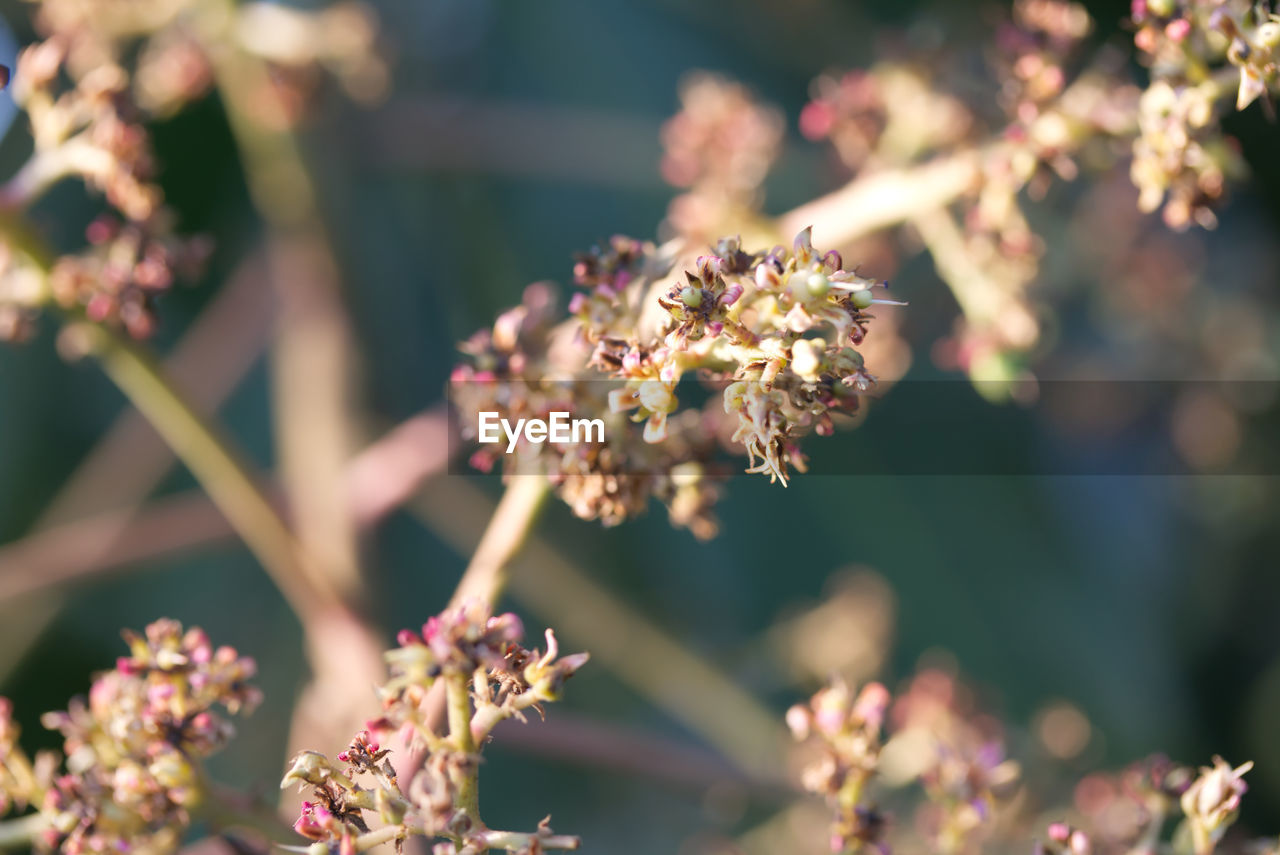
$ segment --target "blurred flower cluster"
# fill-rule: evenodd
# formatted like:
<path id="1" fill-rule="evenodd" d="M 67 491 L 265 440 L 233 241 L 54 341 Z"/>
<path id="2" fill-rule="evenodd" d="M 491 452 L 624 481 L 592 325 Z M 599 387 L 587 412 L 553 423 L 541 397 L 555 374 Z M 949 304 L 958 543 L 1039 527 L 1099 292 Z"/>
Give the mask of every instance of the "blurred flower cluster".
<path id="1" fill-rule="evenodd" d="M 587 653 L 560 657 L 555 635 L 547 629 L 545 652 L 522 647 L 523 625 L 513 613 L 494 616 L 485 605 L 475 600 L 431 618 L 419 632 L 401 631 L 398 647 L 386 653 L 390 678 L 379 690 L 383 711 L 333 762 L 318 752 L 305 751 L 293 760 L 282 781 L 282 788 L 296 783 L 311 793 L 294 828 L 316 842 L 308 852 L 349 854 L 417 834 L 441 841 L 431 850 L 437 855 L 481 852 L 494 848 L 534 855 L 547 849 L 577 849 L 578 839 L 554 834 L 545 819 L 533 833 L 490 830 L 479 817 L 478 784 L 480 753 L 496 725 L 560 699 L 564 683 L 587 661 Z M 399 775 L 379 743 L 395 737 L 408 748 L 425 754 L 412 770 L 402 764 Z M 431 720 L 431 697 L 442 690 L 445 694 L 449 729 L 441 736 Z M 380 827 L 369 826 L 375 816 Z"/>
<path id="2" fill-rule="evenodd" d="M 937 852 L 1024 851 L 1027 839 L 1043 829 L 1032 851 L 1041 855 L 1209 855 L 1218 849 L 1238 815 L 1250 762 L 1234 768 L 1219 757 L 1198 772 L 1155 755 L 1116 774 L 1092 773 L 1076 783 L 1070 807 L 1050 807 L 1040 801 L 1048 792 L 1030 793 L 1030 779 L 1047 780 L 1043 768 L 1028 776 L 1006 753 L 1004 728 L 995 717 L 975 709 L 971 691 L 947 671 L 925 667 L 895 699 L 881 683 L 869 682 L 857 691 L 839 679 L 788 712 L 786 722 L 804 750 L 801 782 L 806 790 L 825 797 L 834 812 L 829 839 L 832 853 L 887 852 L 896 847 Z M 1231 852 L 1274 852 L 1274 840 L 1255 841 L 1233 840 Z M 882 802 L 915 812 L 913 824 L 897 824 Z M 903 788 L 918 784 L 921 798 L 911 799 Z M 1074 728 L 1065 718 L 1057 725 Z"/>
<path id="3" fill-rule="evenodd" d="M 896 700 L 881 683 L 868 683 L 855 694 L 843 680 L 817 692 L 807 704 L 794 706 L 786 717 L 793 734 L 800 741 L 817 741 L 821 751 L 806 764 L 802 777 L 805 789 L 825 796 L 835 809 L 831 842 L 832 852 L 855 852 L 869 845 L 884 853 L 889 850 L 888 821 L 877 805 L 870 785 L 876 776 L 891 788 L 918 782 L 926 796 L 917 809 L 915 829 L 932 850 L 945 853 L 975 852 L 990 835 L 997 809 L 1010 801 L 1019 789 L 1020 766 L 1007 758 L 997 720 L 970 709 L 951 676 L 937 670 L 924 670 Z"/>
<path id="4" fill-rule="evenodd" d="M 33 204 L 56 182 L 73 177 L 104 196 L 110 210 L 88 226 L 87 246 L 54 256 L 16 222 L 7 225 L 0 252 L 0 338 L 19 339 L 29 335 L 40 309 L 50 304 L 76 317 L 120 327 L 134 338 L 148 338 L 155 326 L 155 299 L 176 279 L 196 276 L 210 248 L 204 239 L 177 236 L 177 215 L 164 206 L 147 124 L 168 116 L 207 93 L 228 69 L 237 72 L 237 52 L 259 58 L 273 70 L 267 85 L 253 90 L 261 120 L 273 127 L 298 122 L 323 70 L 334 74 L 348 92 L 367 99 L 377 97 L 385 86 L 386 70 L 374 47 L 376 29 L 371 13 L 356 3 L 340 3 L 312 13 L 267 3 L 230 4 L 211 0 L 42 0 L 35 9 L 35 27 L 43 38 L 20 51 L 11 81 L 14 100 L 28 117 L 34 149 L 26 164 L 0 187 L 0 210 L 11 216 Z"/>
<path id="5" fill-rule="evenodd" d="M 925 206 L 904 218 L 952 291 L 961 315 L 954 337 L 934 352 L 943 367 L 962 369 L 979 381 L 1006 382 L 1025 376 L 1027 363 L 1054 324 L 1050 308 L 1034 292 L 1043 246 L 1023 212 L 1023 195 L 1043 196 L 1053 175 L 1069 181 L 1079 175 L 1081 162 L 1094 171 L 1122 163 L 1128 149 L 1128 168 L 1144 212 L 1162 209 L 1165 222 L 1175 229 L 1216 223 L 1212 207 L 1241 163 L 1217 121 L 1233 105 L 1239 110 L 1277 90 L 1276 47 L 1280 25 L 1263 5 L 1246 2 L 1133 2 L 1136 47 L 1152 71 L 1145 91 L 1131 81 L 1120 53 L 1109 46 L 1086 52 L 1092 23 L 1083 6 L 1063 0 L 1017 0 L 987 54 L 991 75 L 975 80 L 971 58 L 948 51 L 902 56 L 859 70 L 818 78 L 799 125 L 809 139 L 829 139 L 845 167 L 864 180 L 889 171 L 970 159 L 973 174 L 967 185 L 938 205 Z M 996 115 L 986 108 L 992 102 L 1004 108 Z"/>
<path id="6" fill-rule="evenodd" d="M 41 752 L 31 759 L 17 744 L 19 733 L 9 701 L 0 698 L 0 807 L 36 807 L 43 822 L 34 843 L 43 851 L 75 853 L 168 853 L 176 850 L 194 809 L 200 805 L 206 787 L 199 761 L 221 748 L 234 732 L 218 708 L 233 714 L 252 709 L 261 696 L 248 682 L 255 674 L 255 663 L 228 647 L 214 647 L 201 629 L 184 630 L 176 621 L 162 620 L 149 625 L 143 636 L 125 633 L 131 654 L 118 660 L 116 668 L 97 677 L 86 700 L 76 699 L 65 712 L 47 713 L 42 720 L 45 726 L 62 733 L 64 760 L 52 752 Z"/>
<path id="7" fill-rule="evenodd" d="M 579 259 L 574 277 L 581 288 L 570 303 L 571 320 L 553 327 L 554 312 L 547 288 L 532 285 L 522 306 L 503 314 L 495 325 L 462 346 L 471 361 L 454 372 L 451 393 L 461 412 L 464 435 L 475 438 L 479 411 L 499 412 L 503 418 L 542 417 L 557 410 L 607 418 L 605 442 L 521 443 L 506 471 L 547 474 L 577 514 L 612 524 L 642 511 L 650 495 L 666 501 L 673 519 L 703 537 L 715 532 L 708 512 L 716 494 L 705 476 L 719 436 L 748 456 L 749 470 L 786 483 L 790 470 L 806 468 L 798 443 L 808 433 L 830 434 L 837 420 L 857 412 L 861 396 L 875 383 L 856 348 L 865 339 L 873 305 L 894 302 L 875 295 L 885 285 L 846 269 L 839 253 L 818 251 L 806 229 L 791 246 L 749 253 L 738 238 L 725 238 L 672 279 L 660 249 L 621 236 Z M 718 403 L 679 412 L 678 386 L 685 375 L 700 377 L 718 391 Z M 486 470 L 508 454 L 492 445 L 472 459 Z"/>
<path id="8" fill-rule="evenodd" d="M 671 202 L 667 225 L 693 245 L 712 243 L 725 232 L 744 233 L 753 237 L 750 224 L 756 217 L 763 199 L 761 184 L 779 156 L 786 126 L 780 110 L 760 103 L 744 86 L 712 73 L 696 73 L 683 80 L 680 90 L 681 110 L 664 124 L 661 132 L 664 154 L 660 167 L 663 178 L 672 185 L 687 190 Z"/>

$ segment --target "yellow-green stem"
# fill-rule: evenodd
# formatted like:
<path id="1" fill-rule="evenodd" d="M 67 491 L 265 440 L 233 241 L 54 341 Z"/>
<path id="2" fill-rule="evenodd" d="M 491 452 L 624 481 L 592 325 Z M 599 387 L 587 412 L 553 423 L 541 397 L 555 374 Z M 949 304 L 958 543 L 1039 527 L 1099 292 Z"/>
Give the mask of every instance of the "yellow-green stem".
<path id="1" fill-rule="evenodd" d="M 479 825 L 478 765 L 475 761 L 476 746 L 471 727 L 472 710 L 468 675 L 461 673 L 449 673 L 444 676 L 449 733 L 448 738 L 454 750 L 467 757 L 460 766 L 462 770 L 454 782 L 457 789 L 456 806 L 464 812 L 474 825 Z"/>
<path id="2" fill-rule="evenodd" d="M 550 492 L 550 485 L 547 479 L 539 475 L 513 475 L 491 517 L 466 569 L 450 601 L 450 607 L 457 607 L 470 600 L 478 600 L 493 605 L 500 598 L 508 583 L 510 562 L 527 539 Z"/>
<path id="3" fill-rule="evenodd" d="M 43 814 L 36 813 L 0 823 L 0 850 L 15 850 L 29 847 L 33 839 L 47 827 L 47 821 Z"/>
<path id="4" fill-rule="evenodd" d="M 229 449 L 228 443 L 194 410 L 168 380 L 149 352 L 106 327 L 86 324 L 82 327 L 90 340 L 91 352 L 98 358 L 104 370 L 182 460 L 263 565 L 298 616 L 310 615 L 334 602 L 321 576 L 310 571 L 295 539 L 245 465 Z"/>

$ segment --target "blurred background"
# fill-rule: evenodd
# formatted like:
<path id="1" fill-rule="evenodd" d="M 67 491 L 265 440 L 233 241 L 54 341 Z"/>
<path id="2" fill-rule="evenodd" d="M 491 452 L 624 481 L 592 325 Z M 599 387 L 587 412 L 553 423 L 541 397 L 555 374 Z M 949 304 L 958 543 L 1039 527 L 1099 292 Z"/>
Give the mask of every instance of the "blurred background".
<path id="1" fill-rule="evenodd" d="M 1186 400 L 1176 390 L 1101 398 L 1084 414 L 988 401 L 935 357 L 957 308 L 927 258 L 904 253 L 880 272 L 912 306 L 894 315 L 911 360 L 900 387 L 944 380 L 957 431 L 947 446 L 970 449 L 982 474 L 887 474 L 883 460 L 911 460 L 924 435 L 890 429 L 928 413 L 929 395 L 888 392 L 859 429 L 809 443 L 813 471 L 784 488 L 747 475 L 730 479 L 718 510 L 722 532 L 707 543 L 669 526 L 661 509 L 612 530 L 580 521 L 553 501 L 538 528 L 541 539 L 625 605 L 736 680 L 779 716 L 833 669 L 898 685 L 924 661 L 959 672 L 1018 735 L 1014 749 L 1042 751 L 1045 709 L 1079 710 L 1089 722 L 1083 740 L 1061 749 L 1067 774 L 1123 765 L 1157 750 L 1189 763 L 1256 760 L 1244 821 L 1259 833 L 1280 825 L 1280 592 L 1274 412 Z M 300 127 L 354 335 L 350 361 L 358 425 L 369 437 L 440 404 L 458 343 L 518 299 L 527 282 L 555 280 L 568 295 L 573 254 L 615 233 L 652 238 L 677 192 L 662 180 L 660 131 L 687 72 L 705 68 L 741 81 L 785 113 L 788 131 L 779 164 L 766 182 L 766 211 L 782 212 L 846 180 L 823 146 L 802 139 L 795 124 L 819 73 L 867 66 L 886 45 L 982 44 L 999 4 L 789 2 L 383 0 L 375 5 L 392 79 L 386 99 L 372 107 L 324 97 Z M 150 505 L 180 515 L 196 484 L 147 431 L 121 427 L 126 405 L 93 363 L 62 361 L 47 323 L 35 341 L 0 351 L 0 670 L 0 693 L 15 698 L 29 740 L 55 742 L 36 725 L 40 712 L 61 707 L 122 650 L 117 632 L 171 615 L 258 659 L 267 700 L 212 766 L 217 779 L 270 794 L 281 773 L 292 705 L 307 676 L 298 623 L 252 557 L 229 536 L 185 537 L 164 519 L 130 548 L 80 552 L 64 533 L 30 547 L 37 529 Z M 1216 230 L 1175 234 L 1135 212 L 1108 247 L 1096 223 L 1137 199 L 1123 172 L 1057 185 L 1028 212 L 1047 244 L 1036 288 L 1056 306 L 1052 342 L 1034 356 L 1041 377 L 1104 376 L 1252 380 L 1278 377 L 1280 132 L 1256 109 L 1227 120 L 1251 174 L 1234 185 Z M 770 817 L 778 799 L 741 784 L 705 737 L 593 662 L 549 716 L 563 728 L 494 743 L 484 769 L 485 804 L 497 822 L 529 827 L 551 810 L 557 829 L 580 834 L 597 853 L 706 852 Z M 205 280 L 166 297 L 156 346 L 170 352 L 198 329 L 205 340 L 186 375 L 251 459 L 265 470 L 276 464 L 272 297 L 261 282 L 262 224 L 252 205 L 222 105 L 212 96 L 153 128 L 163 187 L 185 230 L 209 233 L 217 247 Z M 455 539 L 401 510 L 384 517 L 364 543 L 362 586 L 384 632 L 419 624 L 444 604 L 468 558 Z M 33 216 L 55 241 L 74 242 L 101 203 L 66 185 L 41 202 Z M 555 740 L 598 731 L 661 763 L 557 756 Z M 1198 474 L 1109 475 L 1113 463 L 1173 450 Z M 537 630 L 576 609 L 569 589 L 532 610 L 516 590 L 505 602 Z M 3 175 L 17 168 L 31 145 L 4 97 Z M 1092 3 L 1097 39 L 1125 41 L 1125 2 Z M 5 57 L 31 38 L 28 3 L 4 3 Z M 460 483 L 497 497 L 496 478 L 435 476 L 423 488 L 446 499 Z M 1199 370 L 1226 346 L 1261 373 Z M 560 633 L 567 648 L 592 647 L 590 628 Z"/>

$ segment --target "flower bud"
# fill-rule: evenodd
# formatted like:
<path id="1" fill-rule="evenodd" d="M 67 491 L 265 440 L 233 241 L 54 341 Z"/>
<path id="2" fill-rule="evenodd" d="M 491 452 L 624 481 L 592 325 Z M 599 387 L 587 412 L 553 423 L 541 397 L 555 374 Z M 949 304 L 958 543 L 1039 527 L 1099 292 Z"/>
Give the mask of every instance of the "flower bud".
<path id="1" fill-rule="evenodd" d="M 335 771 L 326 756 L 316 751 L 306 750 L 296 756 L 281 782 L 280 788 L 284 789 L 294 782 L 316 786 L 320 786 L 328 779 L 333 776 Z"/>
<path id="2" fill-rule="evenodd" d="M 830 290 L 830 282 L 826 275 L 820 272 L 814 272 L 807 277 L 805 281 L 806 287 L 809 294 L 815 297 L 824 297 Z"/>

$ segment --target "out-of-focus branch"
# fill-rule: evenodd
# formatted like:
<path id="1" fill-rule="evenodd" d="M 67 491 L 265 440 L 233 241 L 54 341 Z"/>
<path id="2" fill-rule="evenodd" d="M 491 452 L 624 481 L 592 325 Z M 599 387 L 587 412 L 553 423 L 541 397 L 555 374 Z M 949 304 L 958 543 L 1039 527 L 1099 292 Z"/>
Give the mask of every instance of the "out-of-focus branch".
<path id="1" fill-rule="evenodd" d="M 963 233 L 948 210 L 940 208 L 914 214 L 910 220 L 933 259 L 940 276 L 948 286 L 966 318 L 975 323 L 990 321 L 1003 303 L 1000 286 L 981 265 L 976 262 L 965 246 Z"/>
<path id="2" fill-rule="evenodd" d="M 450 601 L 450 607 L 457 607 L 471 600 L 480 600 L 493 605 L 505 590 L 510 579 L 509 565 L 529 536 L 538 514 L 550 492 L 550 486 L 546 478 L 540 475 L 517 475 L 512 478 L 491 517 L 466 569 Z"/>
<path id="3" fill-rule="evenodd" d="M 718 753 L 700 746 L 641 731 L 558 712 L 553 718 L 525 723 L 510 721 L 500 724 L 495 732 L 502 749 L 544 757 L 554 762 L 619 772 L 694 790 L 703 790 L 720 785 L 741 786 L 768 798 L 783 798 L 793 794 L 790 788 L 755 785 Z"/>
<path id="4" fill-rule="evenodd" d="M 83 322 L 81 317 L 71 313 L 66 321 L 76 327 L 85 350 L 97 357 L 105 372 L 148 420 L 197 479 L 263 565 L 301 620 L 315 621 L 344 612 L 345 607 L 334 599 L 332 588 L 315 573 L 315 565 L 301 549 L 243 462 L 232 452 L 230 443 L 192 407 L 149 352 L 113 328 Z M 46 278 L 51 267 L 50 253 L 19 217 L 5 216 L 0 226 L 9 243 L 31 261 L 37 273 Z"/>
<path id="5" fill-rule="evenodd" d="M 91 350 L 108 374 L 185 463 L 255 554 L 301 620 L 335 607 L 335 589 L 303 551 L 247 467 L 229 451 L 229 443 L 204 421 L 169 381 L 151 355 L 113 331 L 99 326 L 83 325 Z"/>
<path id="6" fill-rule="evenodd" d="M 343 489 L 344 470 L 353 450 L 354 434 L 350 412 L 351 392 L 349 378 L 356 356 L 338 291 L 335 264 L 321 238 L 279 239 L 272 240 L 271 280 L 281 304 L 272 352 L 272 408 L 280 475 L 287 495 L 295 533 L 313 554 L 323 556 L 327 574 L 350 600 L 360 600 L 361 589 L 355 523 L 348 512 Z"/>
<path id="7" fill-rule="evenodd" d="M 128 562 L 140 543 L 147 549 L 165 550 L 179 545 L 177 539 L 189 533 L 198 537 L 176 514 L 164 513 L 141 525 L 135 540 L 129 530 L 134 511 L 172 466 L 174 454 L 137 410 L 128 407 L 67 479 L 21 541 L 0 550 L 0 571 L 0 602 L 8 600 L 10 591 L 43 590 L 96 565 Z M 260 355 L 273 309 L 261 281 L 260 256 L 255 254 L 243 261 L 163 363 L 175 382 L 191 390 L 191 404 L 204 413 L 214 412 L 239 383 Z M 17 661 L 61 607 L 60 597 L 27 598 L 9 623 L 20 624 L 23 631 L 6 640 L 0 671 Z M 206 525 L 226 538 L 235 532 L 205 496 L 198 499 Z M 88 524 L 64 531 L 61 525 L 83 520 Z M 227 340 L 235 339 L 237 347 L 227 349 Z"/>
<path id="8" fill-rule="evenodd" d="M 910 221 L 913 217 L 943 209 L 982 184 L 986 163 L 1003 161 L 1015 147 L 999 133 L 973 146 L 914 165 L 860 173 L 843 187 L 782 214 L 776 220 L 780 233 L 788 237 L 811 225 L 815 235 L 823 244 L 842 245 L 872 233 Z M 1064 90 L 1051 105 L 1046 106 L 1026 133 L 1034 137 L 1040 132 L 1038 124 L 1058 134 L 1063 127 L 1070 129 L 1068 139 L 1058 144 L 1078 145 L 1093 135 L 1106 135 L 1125 139 L 1136 130 L 1136 118 L 1128 114 L 1107 116 L 1100 122 L 1087 111 L 1097 103 L 1099 90 L 1111 85 L 1085 73 Z M 1097 58 L 1098 67 L 1106 67 L 1115 61 L 1106 49 Z"/>
<path id="9" fill-rule="evenodd" d="M 815 236 L 825 245 L 843 245 L 867 234 L 905 222 L 917 213 L 934 210 L 947 205 L 975 187 L 981 179 L 982 154 L 976 151 L 967 151 L 959 154 L 945 156 L 918 166 L 876 172 L 854 180 L 838 190 L 795 208 L 778 218 L 778 229 L 784 235 L 793 235 L 812 225 Z"/>
<path id="10" fill-rule="evenodd" d="M 33 837 L 45 828 L 47 822 L 43 814 L 36 813 L 0 823 L 0 850 L 16 850 L 29 848 Z"/>
<path id="11" fill-rule="evenodd" d="M 22 539 L 0 547 L 0 602 L 45 590 L 97 573 L 221 542 L 235 536 L 235 531 L 203 491 L 163 498 L 141 508 L 127 507 L 40 529 Z M 346 468 L 345 489 L 350 515 L 363 530 L 373 526 L 414 494 L 425 479 L 444 469 L 447 461 L 448 419 L 441 409 L 432 409 L 407 420 L 361 452 Z M 272 502 L 283 509 L 283 499 L 273 491 Z"/>
<path id="12" fill-rule="evenodd" d="M 306 640 L 313 676 L 295 706 L 289 748 L 343 743 L 365 720 L 364 699 L 349 690 L 352 684 L 376 678 L 381 669 L 384 644 L 378 633 L 356 609 L 362 593 L 355 526 L 348 514 L 341 483 L 354 435 L 348 405 L 353 395 L 349 383 L 353 352 L 338 279 L 338 266 L 317 207 L 317 190 L 296 139 L 281 112 L 263 108 L 277 92 L 270 69 L 261 57 L 244 49 L 235 28 L 235 4 L 229 0 L 206 0 L 199 37 L 205 44 L 254 204 L 267 224 L 271 282 L 282 304 L 274 366 L 275 418 L 279 458 L 296 529 L 306 550 L 322 557 L 319 566 L 325 585 L 334 588 L 342 603 L 333 622 L 306 626 Z"/>
<path id="13" fill-rule="evenodd" d="M 275 311 L 269 292 L 264 286 L 263 255 L 255 252 L 239 265 L 164 362 L 164 369 L 175 383 L 186 390 L 192 406 L 203 413 L 214 413 L 246 376 L 263 351 Z M 110 510 L 117 511 L 143 501 L 170 469 L 175 456 L 137 410 L 128 409 L 120 415 L 51 501 L 33 526 L 34 530 L 78 520 Z"/>

